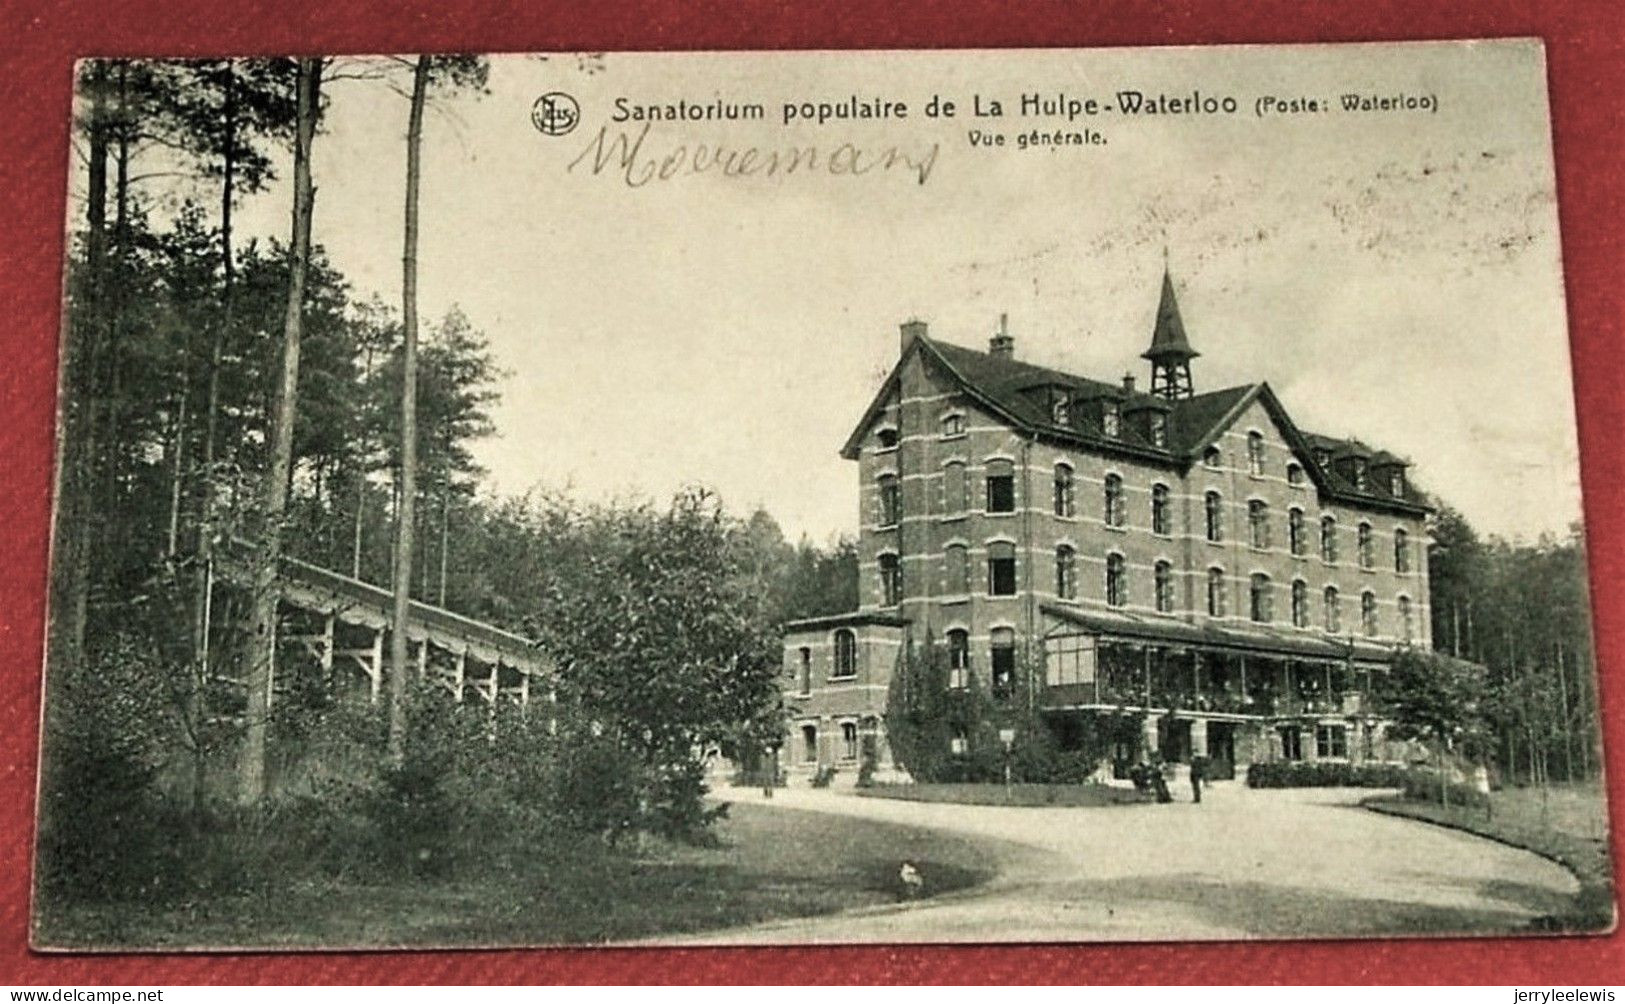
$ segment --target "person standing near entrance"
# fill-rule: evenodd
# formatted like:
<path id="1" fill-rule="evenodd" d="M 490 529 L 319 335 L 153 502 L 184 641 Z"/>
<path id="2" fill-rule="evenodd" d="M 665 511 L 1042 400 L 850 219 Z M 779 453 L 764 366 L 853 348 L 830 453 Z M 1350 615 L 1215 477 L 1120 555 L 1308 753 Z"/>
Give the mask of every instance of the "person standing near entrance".
<path id="1" fill-rule="evenodd" d="M 1189 775 L 1193 796 L 1193 803 L 1199 804 L 1202 800 L 1202 786 L 1205 779 L 1207 766 L 1207 756 L 1199 755 L 1192 755 L 1189 770 Z"/>

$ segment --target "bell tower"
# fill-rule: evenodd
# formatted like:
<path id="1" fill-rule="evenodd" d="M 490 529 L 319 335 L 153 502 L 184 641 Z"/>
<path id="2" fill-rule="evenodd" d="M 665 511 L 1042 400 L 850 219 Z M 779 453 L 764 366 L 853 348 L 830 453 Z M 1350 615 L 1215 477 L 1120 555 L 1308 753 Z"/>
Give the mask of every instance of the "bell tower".
<path id="1" fill-rule="evenodd" d="M 1151 347 L 1141 355 L 1152 363 L 1151 393 L 1172 401 L 1193 396 L 1194 389 L 1189 362 L 1199 355 L 1189 344 L 1179 311 L 1170 275 L 1165 267 Z"/>

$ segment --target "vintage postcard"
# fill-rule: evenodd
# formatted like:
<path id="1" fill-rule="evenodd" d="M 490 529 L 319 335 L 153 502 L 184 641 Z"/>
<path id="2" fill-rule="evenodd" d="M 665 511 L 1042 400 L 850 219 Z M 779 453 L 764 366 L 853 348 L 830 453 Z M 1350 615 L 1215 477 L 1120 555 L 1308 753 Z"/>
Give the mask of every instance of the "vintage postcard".
<path id="1" fill-rule="evenodd" d="M 83 61 L 78 68 L 69 199 L 59 452 L 32 939 L 45 950 L 1275 939 L 1602 932 L 1615 922 L 1543 47 L 1513 41 L 1089 50 L 494 55 Z"/>

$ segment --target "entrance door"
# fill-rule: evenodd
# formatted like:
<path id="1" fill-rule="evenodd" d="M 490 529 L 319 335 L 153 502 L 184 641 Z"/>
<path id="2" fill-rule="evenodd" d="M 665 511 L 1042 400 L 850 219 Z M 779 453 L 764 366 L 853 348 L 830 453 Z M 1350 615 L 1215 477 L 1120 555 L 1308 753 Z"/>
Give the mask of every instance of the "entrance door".
<path id="1" fill-rule="evenodd" d="M 1172 763 L 1188 763 L 1191 755 L 1191 721 L 1187 719 L 1169 719 L 1165 717 L 1158 720 L 1159 740 L 1159 749 L 1164 761 Z"/>
<path id="2" fill-rule="evenodd" d="M 1235 724 L 1231 722 L 1208 721 L 1207 729 L 1208 779 L 1213 780 L 1232 780 L 1235 775 Z"/>

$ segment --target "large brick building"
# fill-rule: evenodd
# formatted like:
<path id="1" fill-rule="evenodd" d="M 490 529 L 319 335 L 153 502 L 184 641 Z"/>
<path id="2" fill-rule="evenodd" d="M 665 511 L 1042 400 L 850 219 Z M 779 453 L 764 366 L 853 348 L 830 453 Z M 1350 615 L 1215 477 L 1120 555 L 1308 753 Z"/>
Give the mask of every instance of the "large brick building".
<path id="1" fill-rule="evenodd" d="M 1089 718 L 1133 723 L 1113 756 L 1122 763 L 1155 749 L 1175 763 L 1206 753 L 1218 778 L 1247 763 L 1276 758 L 1355 758 L 1380 755 L 1381 722 L 1368 714 L 1370 681 L 1403 645 L 1430 645 L 1424 502 L 1409 482 L 1406 461 L 1357 441 L 1300 430 L 1267 383 L 1197 393 L 1192 380 L 1193 358 L 1171 282 L 1165 274 L 1150 347 L 1151 387 L 1096 381 L 1021 361 L 1003 322 L 985 352 L 937 341 L 918 320 L 902 324 L 901 356 L 841 452 L 860 468 L 860 610 L 786 625 L 785 698 L 793 713 L 785 756 L 791 771 L 833 766 L 855 772 L 866 747 L 889 767 L 884 725 L 887 688 L 904 649 L 930 640 L 947 651 L 950 686 L 983 685 L 997 698 L 1013 691 L 1018 667 L 1036 666 L 1027 696 L 1062 742 Z"/>

